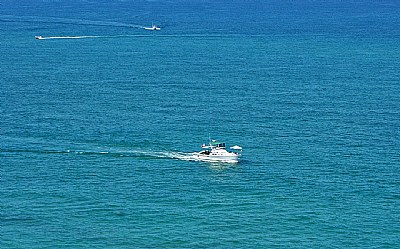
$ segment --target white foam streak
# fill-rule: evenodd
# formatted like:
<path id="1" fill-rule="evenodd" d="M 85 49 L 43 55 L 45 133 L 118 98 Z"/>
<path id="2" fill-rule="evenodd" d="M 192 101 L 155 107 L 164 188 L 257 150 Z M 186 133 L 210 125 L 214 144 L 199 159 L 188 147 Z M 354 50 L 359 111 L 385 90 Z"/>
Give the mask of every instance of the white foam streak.
<path id="1" fill-rule="evenodd" d="M 93 38 L 100 38 L 100 36 L 51 36 L 49 37 L 42 37 L 38 39 L 42 40 L 57 39 L 76 39 Z"/>

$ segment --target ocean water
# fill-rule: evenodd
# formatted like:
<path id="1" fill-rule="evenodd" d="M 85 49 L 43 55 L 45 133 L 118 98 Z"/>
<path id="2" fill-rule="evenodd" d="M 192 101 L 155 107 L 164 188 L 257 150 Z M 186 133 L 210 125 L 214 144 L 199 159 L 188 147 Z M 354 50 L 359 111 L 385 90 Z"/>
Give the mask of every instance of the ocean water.
<path id="1" fill-rule="evenodd" d="M 0 200 L 0 248 L 371 248 L 400 248 L 400 4 L 396 1 L 211 1 L 207 0 L 171 1 L 6 1 L 0 4 Z M 191 160 L 190 154 L 210 137 L 244 147 L 240 163 L 208 163 Z M 142 27 L 154 23 L 162 28 L 157 32 L 146 31 Z M 37 34 L 53 39 L 35 40 Z"/>

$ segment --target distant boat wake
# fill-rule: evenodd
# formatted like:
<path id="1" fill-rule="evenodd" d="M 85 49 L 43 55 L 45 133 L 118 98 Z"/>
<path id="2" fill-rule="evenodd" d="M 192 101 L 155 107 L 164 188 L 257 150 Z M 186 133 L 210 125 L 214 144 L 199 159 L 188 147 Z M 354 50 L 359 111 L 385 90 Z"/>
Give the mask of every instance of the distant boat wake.
<path id="1" fill-rule="evenodd" d="M 123 157 L 133 157 L 145 159 L 172 159 L 188 161 L 198 161 L 196 157 L 191 153 L 179 152 L 173 151 L 175 152 L 161 151 L 154 151 L 148 150 L 150 151 L 140 150 L 101 150 L 97 151 L 69 151 L 69 153 L 74 153 L 79 155 L 92 154 L 104 154 L 112 156 Z"/>
<path id="2" fill-rule="evenodd" d="M 39 40 L 43 40 L 60 39 L 79 39 L 98 38 L 114 38 L 133 37 L 146 37 L 149 35 L 115 35 L 111 36 L 35 36 L 35 39 Z"/>
<path id="3" fill-rule="evenodd" d="M 39 40 L 43 40 L 56 39 L 76 39 L 93 38 L 101 38 L 101 36 L 51 36 L 47 37 L 39 36 L 34 37 Z"/>
<path id="4" fill-rule="evenodd" d="M 98 26 L 106 26 L 126 28 L 137 28 L 141 29 L 145 26 L 135 24 L 123 23 L 119 22 L 92 20 L 81 19 L 61 18 L 54 17 L 38 16 L 24 16 L 4 15 L 0 15 L 0 22 L 21 22 L 36 23 L 40 23 L 63 24 L 75 25 Z M 141 15 L 149 14 L 146 12 Z"/>

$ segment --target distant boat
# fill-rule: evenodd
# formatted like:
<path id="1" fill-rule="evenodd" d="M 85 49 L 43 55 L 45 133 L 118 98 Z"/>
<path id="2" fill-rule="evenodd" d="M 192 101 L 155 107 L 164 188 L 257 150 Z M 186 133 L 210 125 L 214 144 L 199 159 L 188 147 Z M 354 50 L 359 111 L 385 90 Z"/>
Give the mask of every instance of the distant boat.
<path id="1" fill-rule="evenodd" d="M 35 39 L 40 39 L 38 40 L 46 39 L 42 36 L 35 36 Z"/>
<path id="2" fill-rule="evenodd" d="M 144 27 L 145 30 L 155 31 L 159 31 L 161 28 L 153 24 L 151 27 Z"/>
<path id="3" fill-rule="evenodd" d="M 197 160 L 213 162 L 219 162 L 217 161 L 228 162 L 238 162 L 238 158 L 242 155 L 237 152 L 230 152 L 226 150 L 226 148 L 225 143 L 221 142 L 217 142 L 216 140 L 211 140 L 208 146 L 205 144 L 202 145 L 203 151 L 193 153 Z M 242 150 L 242 147 L 236 145 L 231 148 L 233 149 L 237 149 Z"/>

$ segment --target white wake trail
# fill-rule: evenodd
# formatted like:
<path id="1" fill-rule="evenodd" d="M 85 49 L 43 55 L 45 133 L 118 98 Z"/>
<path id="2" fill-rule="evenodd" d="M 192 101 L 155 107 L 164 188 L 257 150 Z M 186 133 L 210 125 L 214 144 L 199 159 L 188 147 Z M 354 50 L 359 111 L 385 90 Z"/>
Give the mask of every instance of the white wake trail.
<path id="1" fill-rule="evenodd" d="M 77 39 L 94 38 L 100 38 L 103 36 L 49 36 L 47 37 L 39 36 L 34 37 L 39 40 L 43 40 L 56 39 Z"/>

